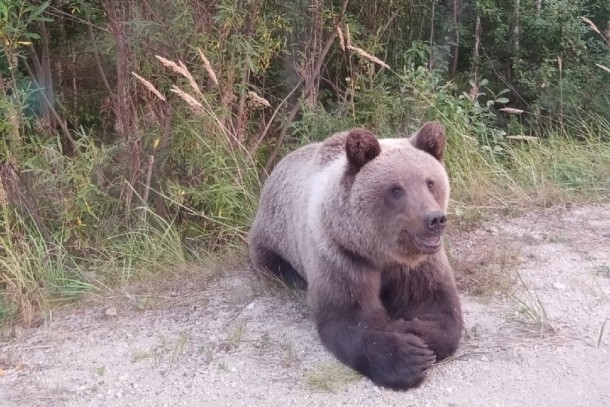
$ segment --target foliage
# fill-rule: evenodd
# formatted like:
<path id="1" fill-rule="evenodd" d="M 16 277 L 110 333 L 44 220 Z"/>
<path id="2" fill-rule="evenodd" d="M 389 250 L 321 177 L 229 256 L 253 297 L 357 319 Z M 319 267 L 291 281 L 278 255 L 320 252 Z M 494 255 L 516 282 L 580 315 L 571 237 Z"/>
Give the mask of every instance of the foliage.
<path id="1" fill-rule="evenodd" d="M 448 161 L 456 202 L 502 206 L 525 203 L 548 205 L 569 195 L 607 196 L 610 162 L 607 145 L 610 132 L 610 4 L 591 0 L 421 2 L 410 0 L 387 2 L 354 1 L 294 2 L 279 0 L 167 1 L 8 0 L 0 3 L 0 175 L 0 227 L 0 319 L 18 315 L 28 324 L 53 299 L 70 299 L 90 289 L 101 289 L 141 277 L 149 277 L 192 261 L 246 243 L 249 224 L 255 211 L 261 181 L 280 153 L 352 126 L 366 126 L 382 136 L 406 136 L 426 120 L 441 120 L 447 128 L 449 139 Z"/>

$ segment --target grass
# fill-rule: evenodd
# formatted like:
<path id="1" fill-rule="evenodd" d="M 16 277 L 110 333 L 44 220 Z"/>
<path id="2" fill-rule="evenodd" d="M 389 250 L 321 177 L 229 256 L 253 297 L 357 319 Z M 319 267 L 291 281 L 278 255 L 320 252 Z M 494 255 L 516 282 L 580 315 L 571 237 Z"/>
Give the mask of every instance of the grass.
<path id="1" fill-rule="evenodd" d="M 596 272 L 595 273 L 603 277 L 608 278 L 610 279 L 610 266 L 606 264 L 605 264 L 597 266 L 594 270 Z"/>
<path id="2" fill-rule="evenodd" d="M 597 346 L 598 348 L 601 346 L 602 340 L 604 333 L 607 321 L 608 321 L 608 318 L 606 318 L 603 322 L 601 326 L 601 327 L 597 342 Z"/>
<path id="3" fill-rule="evenodd" d="M 244 339 L 246 332 L 247 322 L 241 319 L 234 322 L 227 332 L 226 339 L 227 346 L 230 351 L 235 351 L 240 345 Z"/>
<path id="4" fill-rule="evenodd" d="M 184 110 L 176 109 L 177 119 L 171 130 L 171 149 L 162 138 L 165 130 L 146 127 L 141 136 L 143 158 L 148 153 L 148 169 L 136 159 L 129 159 L 125 146 L 119 143 L 110 147 L 99 146 L 96 138 L 84 133 L 78 136 L 78 155 L 65 154 L 60 143 L 34 138 L 29 142 L 1 145 L 19 172 L 12 184 L 39 192 L 31 198 L 34 204 L 25 205 L 17 199 L 8 182 L 0 182 L 0 223 L 0 322 L 8 320 L 33 325 L 37 316 L 46 313 L 57 300 L 73 299 L 94 291 L 112 293 L 115 288 L 138 282 L 156 285 L 158 280 L 179 279 L 191 263 L 199 266 L 218 255 L 241 249 L 247 241 L 248 226 L 256 207 L 259 187 L 258 168 L 247 150 L 229 128 L 184 65 L 161 59 L 165 66 L 187 79 L 192 96 L 174 86 L 171 90 L 188 103 L 194 115 L 183 115 Z M 38 208 L 36 216 L 51 233 L 51 237 L 32 226 L 31 214 L 23 215 L 25 206 Z M 161 100 L 163 96 L 149 81 L 136 75 L 136 79 Z M 209 74 L 214 75 L 204 55 L 199 53 Z M 154 211 L 148 197 L 154 195 Z M 165 165 L 167 172 L 159 170 Z M 6 169 L 3 161 L 0 170 Z"/>
<path id="5" fill-rule="evenodd" d="M 264 157 L 253 157 L 228 127 L 185 66 L 160 58 L 165 67 L 186 79 L 190 94 L 176 87 L 171 90 L 192 109 L 192 117 L 180 117 L 176 122 L 171 148 L 173 171 L 186 174 L 179 182 L 168 176 L 163 191 L 156 191 L 147 183 L 145 190 L 157 194 L 169 213 L 161 215 L 150 208 L 134 186 L 113 180 L 104 192 L 93 179 L 99 175 L 114 174 L 112 167 L 117 157 L 113 148 L 100 148 L 83 135 L 82 160 L 72 159 L 62 154 L 60 146 L 29 146 L 41 159 L 26 167 L 40 180 L 45 202 L 49 200 L 45 221 L 53 234 L 51 239 L 35 227 L 31 219 L 14 209 L 0 188 L 0 321 L 19 321 L 29 326 L 57 303 L 64 303 L 92 292 L 112 293 L 115 288 L 135 283 L 156 287 L 159 281 L 180 279 L 202 264 L 214 263 L 211 270 L 227 263 L 218 253 L 244 252 L 249 225 L 255 210 L 260 187 L 259 168 Z M 448 133 L 447 166 L 450 175 L 456 232 L 468 231 L 478 227 L 488 211 L 512 214 L 533 205 L 546 207 L 571 200 L 600 201 L 610 196 L 610 123 L 600 118 L 592 120 L 562 120 L 561 126 L 535 129 L 537 137 L 504 141 L 498 154 L 483 149 L 473 134 L 472 119 L 456 113 L 442 113 L 429 93 L 420 91 L 413 112 L 435 111 L 444 121 Z M 478 293 L 501 291 L 513 281 L 514 253 L 493 247 L 488 257 L 465 265 L 465 284 Z M 134 204 L 127 209 L 114 207 L 123 201 L 108 192 L 114 188 L 131 194 Z M 304 292 L 276 285 L 280 292 L 305 307 Z M 164 96 L 146 79 L 136 78 L 161 101 Z M 154 134 L 149 141 L 153 151 L 164 143 Z M 474 272 L 482 262 L 489 265 L 484 276 Z M 262 291 L 270 290 L 271 285 L 257 287 Z M 449 97 L 453 97 L 442 89 L 433 88 Z M 142 308 L 151 304 L 134 302 Z M 297 126 L 308 128 L 305 120 Z M 310 134 L 317 134 L 317 128 L 311 128 Z M 460 107 L 460 99 L 451 102 Z"/>
<path id="6" fill-rule="evenodd" d="M 171 353 L 171 363 L 175 363 L 179 356 L 184 352 L 185 348 L 189 342 L 190 338 L 190 334 L 185 331 L 180 333 L 175 345 Z"/>
<path id="7" fill-rule="evenodd" d="M 537 290 L 530 290 L 523 280 L 520 274 L 517 271 L 517 275 L 521 284 L 522 292 L 521 294 L 514 293 L 511 297 L 517 307 L 517 311 L 509 319 L 521 327 L 524 331 L 535 334 L 540 337 L 544 337 L 547 332 L 556 332 L 555 328 L 552 324 L 548 316 L 545 308 L 536 291 Z"/>
<path id="8" fill-rule="evenodd" d="M 362 376 L 353 370 L 337 362 L 326 362 L 320 363 L 304 374 L 303 379 L 304 385 L 309 391 L 316 392 L 336 393 L 351 383 L 362 380 Z"/>
<path id="9" fill-rule="evenodd" d="M 517 279 L 517 272 L 519 264 L 519 251 L 505 244 L 496 238 L 490 240 L 488 236 L 477 240 L 475 236 L 471 238 L 473 244 L 467 253 L 462 253 L 458 256 L 452 256 L 451 262 L 456 272 L 456 282 L 460 291 L 472 295 L 487 299 L 494 298 L 500 295 L 509 293 Z"/>
<path id="10" fill-rule="evenodd" d="M 590 201 L 600 201 L 610 196 L 610 141 L 606 138 L 610 131 L 610 124 L 600 119 L 593 125 L 583 120 L 573 122 L 570 128 L 564 129 L 551 128 L 544 131 L 543 137 L 506 143 L 502 154 L 493 155 L 479 150 L 477 144 L 461 134 L 463 130 L 456 126 L 449 126 L 448 168 L 452 184 L 453 200 L 465 207 L 479 206 L 495 208 L 526 207 L 532 205 L 548 207 L 563 201 L 578 199 Z"/>
<path id="11" fill-rule="evenodd" d="M 238 198 L 247 200 L 245 214 L 235 223 L 226 222 L 217 216 L 212 218 L 216 230 L 224 231 L 226 238 L 185 234 L 185 229 L 174 220 L 163 218 L 147 207 L 134 208 L 144 221 L 134 223 L 131 228 L 100 229 L 95 250 L 87 259 L 76 255 L 59 239 L 48 241 L 35 225 L 4 201 L 1 208 L 0 267 L 0 320 L 34 324 L 49 308 L 92 292 L 110 292 L 114 288 L 139 281 L 154 285 L 154 281 L 176 278 L 187 269 L 206 264 L 212 269 L 225 262 L 222 255 L 232 251 L 243 259 L 249 220 L 254 211 L 256 182 L 250 186 L 240 185 L 229 199 L 231 211 L 238 211 Z M 476 229 L 489 211 L 511 214 L 533 205 L 545 207 L 568 201 L 600 201 L 610 196 L 610 142 L 602 138 L 610 132 L 610 125 L 602 121 L 593 124 L 582 121 L 571 124 L 571 137 L 552 128 L 543 139 L 506 145 L 503 156 L 492 156 L 482 151 L 455 126 L 448 126 L 449 140 L 447 163 L 451 180 L 456 233 Z M 492 248 L 487 259 L 458 259 L 464 267 L 463 283 L 476 293 L 501 291 L 515 278 L 505 270 L 514 268 L 514 253 Z M 304 292 L 266 281 L 256 291 L 275 290 L 303 304 Z M 166 194 L 168 204 L 179 207 L 189 216 L 196 216 L 192 209 Z M 468 273 L 481 267 L 482 261 L 486 273 Z M 217 251 L 225 244 L 230 249 Z M 220 200 L 218 207 L 220 212 L 223 204 Z"/>
<path id="12" fill-rule="evenodd" d="M 282 367 L 286 368 L 290 367 L 299 363 L 299 357 L 293 341 L 293 340 L 286 336 L 284 336 L 281 345 L 282 349 L 282 353 L 281 362 Z"/>
<path id="13" fill-rule="evenodd" d="M 154 357 L 155 355 L 153 351 L 145 350 L 137 350 L 132 353 L 131 358 L 131 363 L 135 363 L 149 359 Z"/>
<path id="14" fill-rule="evenodd" d="M 25 325 L 32 325 L 38 317 L 38 310 L 47 307 L 52 300 L 71 300 L 94 287 L 84 279 L 84 271 L 70 254 L 60 241 L 47 241 L 39 229 L 7 205 L 2 206 L 0 216 L 0 285 L 0 317 L 9 318 L 17 314 Z"/>

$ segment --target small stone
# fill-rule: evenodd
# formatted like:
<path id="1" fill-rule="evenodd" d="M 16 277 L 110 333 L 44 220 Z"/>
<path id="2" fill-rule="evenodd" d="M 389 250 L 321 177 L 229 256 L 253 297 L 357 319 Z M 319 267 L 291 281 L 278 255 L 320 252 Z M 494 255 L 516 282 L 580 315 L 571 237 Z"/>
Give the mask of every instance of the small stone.
<path id="1" fill-rule="evenodd" d="M 568 287 L 565 284 L 557 282 L 554 282 L 552 286 L 553 286 L 554 289 L 560 290 L 564 290 Z"/>
<path id="2" fill-rule="evenodd" d="M 246 306 L 247 311 L 248 310 L 252 310 L 255 306 L 255 302 L 254 301 L 252 302 Z"/>
<path id="3" fill-rule="evenodd" d="M 110 307 L 105 310 L 105 315 L 110 317 L 114 317 L 117 315 L 117 311 L 116 307 Z"/>

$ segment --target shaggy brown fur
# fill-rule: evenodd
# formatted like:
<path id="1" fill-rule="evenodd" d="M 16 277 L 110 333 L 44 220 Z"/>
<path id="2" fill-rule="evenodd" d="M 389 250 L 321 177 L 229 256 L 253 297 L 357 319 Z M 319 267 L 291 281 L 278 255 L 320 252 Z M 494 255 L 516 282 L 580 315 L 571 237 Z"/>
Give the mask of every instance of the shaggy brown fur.
<path id="1" fill-rule="evenodd" d="M 441 238 L 446 222 L 445 215 L 449 199 L 449 182 L 441 160 L 446 140 L 442 125 L 432 122 L 425 125 L 408 139 L 377 139 L 370 131 L 358 129 L 333 135 L 323 142 L 303 147 L 285 157 L 269 177 L 262 192 L 259 209 L 250 233 L 250 253 L 255 269 L 271 271 L 292 284 L 308 288 L 308 297 L 321 340 L 338 359 L 370 378 L 374 383 L 394 389 L 405 389 L 419 385 L 431 365 L 455 352 L 462 334 L 461 310 L 452 270 L 445 255 Z"/>

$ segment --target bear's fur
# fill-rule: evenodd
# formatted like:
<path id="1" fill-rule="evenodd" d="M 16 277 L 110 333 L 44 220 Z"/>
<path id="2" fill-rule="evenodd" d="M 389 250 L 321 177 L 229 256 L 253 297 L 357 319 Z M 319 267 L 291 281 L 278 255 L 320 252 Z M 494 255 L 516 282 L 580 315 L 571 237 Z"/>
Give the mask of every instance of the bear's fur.
<path id="1" fill-rule="evenodd" d="M 299 148 L 280 161 L 266 182 L 261 195 L 260 205 L 250 233 L 250 254 L 255 269 L 274 273 L 293 285 L 307 288 L 310 307 L 322 342 L 339 360 L 368 377 L 375 383 L 393 389 L 405 389 L 420 385 L 432 364 L 454 353 L 462 333 L 461 309 L 452 269 L 443 250 L 441 238 L 445 224 L 450 189 L 447 175 L 442 162 L 445 140 L 444 128 L 438 122 L 428 122 L 409 138 L 378 140 L 369 130 L 357 129 L 335 134 L 324 141 Z"/>

